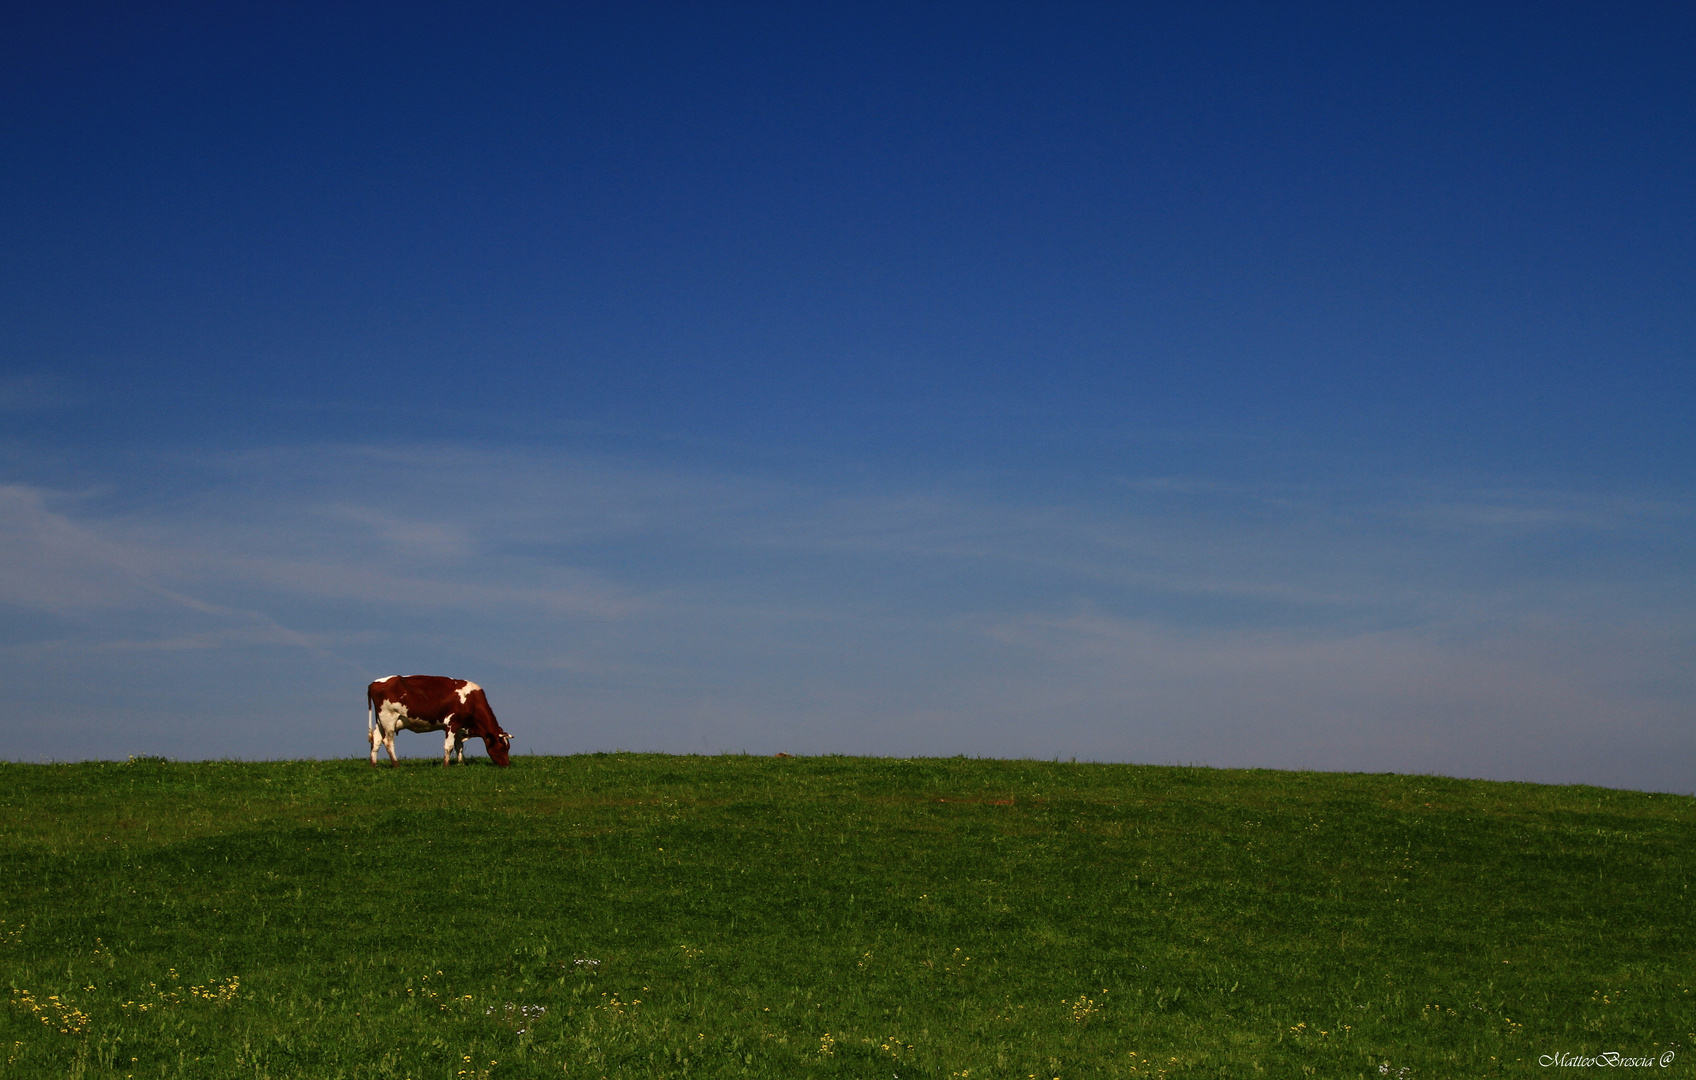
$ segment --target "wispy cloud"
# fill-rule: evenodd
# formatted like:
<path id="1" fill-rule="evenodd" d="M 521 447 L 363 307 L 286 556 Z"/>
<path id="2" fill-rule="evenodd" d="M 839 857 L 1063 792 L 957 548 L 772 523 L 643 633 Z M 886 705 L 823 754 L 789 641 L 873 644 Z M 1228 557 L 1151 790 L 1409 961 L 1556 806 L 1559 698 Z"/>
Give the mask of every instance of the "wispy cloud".
<path id="1" fill-rule="evenodd" d="M 148 679 L 194 657 L 241 656 L 227 678 L 250 680 L 268 664 L 347 689 L 365 675 L 440 667 L 475 675 L 523 713 L 536 749 L 573 749 L 605 740 L 677 750 L 775 745 L 793 750 L 1020 753 L 1350 768 L 1419 768 L 1565 778 L 1598 737 L 1661 746 L 1663 762 L 1693 753 L 1676 720 L 1693 687 L 1681 657 L 1693 642 L 1683 555 L 1658 539 L 1689 516 L 1680 502 L 1495 491 L 1335 492 L 1199 483 L 1113 484 L 1092 496 L 1014 498 L 969 476 L 898 485 L 655 465 L 604 457 L 417 447 L 284 449 L 207 461 L 169 504 L 74 498 L 19 484 L 0 490 L 0 600 L 49 618 L 33 640 L 16 632 L 0 656 L 68 672 L 146 656 Z"/>
<path id="2" fill-rule="evenodd" d="M 153 552 L 114 541 L 48 506 L 46 492 L 28 485 L 0 485 L 0 599 L 6 603 L 51 612 L 94 609 L 139 603 L 153 592 L 149 579 L 161 567 Z"/>
<path id="3" fill-rule="evenodd" d="M 81 397 L 62 378 L 40 373 L 0 374 L 0 412 L 35 412 L 61 408 L 74 404 Z"/>

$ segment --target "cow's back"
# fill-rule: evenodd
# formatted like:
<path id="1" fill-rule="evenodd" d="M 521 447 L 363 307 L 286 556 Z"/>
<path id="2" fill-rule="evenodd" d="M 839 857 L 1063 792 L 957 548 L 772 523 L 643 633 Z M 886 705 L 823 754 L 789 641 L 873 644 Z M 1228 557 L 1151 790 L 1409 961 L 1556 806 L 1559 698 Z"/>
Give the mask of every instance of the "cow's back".
<path id="1" fill-rule="evenodd" d="M 413 675 L 409 676 L 394 676 L 372 683 L 368 689 L 368 694 L 375 709 L 396 718 L 412 721 L 403 725 L 414 730 L 442 725 L 471 713 L 467 703 L 471 692 L 465 689 L 470 686 L 480 693 L 480 689 L 465 681 L 446 677 Z"/>

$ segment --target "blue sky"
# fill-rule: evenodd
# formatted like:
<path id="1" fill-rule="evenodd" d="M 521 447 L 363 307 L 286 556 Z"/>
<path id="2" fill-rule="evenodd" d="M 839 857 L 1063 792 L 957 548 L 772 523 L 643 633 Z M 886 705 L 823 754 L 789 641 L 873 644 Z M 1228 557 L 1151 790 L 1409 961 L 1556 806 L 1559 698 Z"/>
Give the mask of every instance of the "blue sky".
<path id="1" fill-rule="evenodd" d="M 1684 5 L 853 6 L 381 7 L 35 7 L 0 38 L 0 669 L 14 700 L 0 726 L 13 758 L 334 756 L 362 752 L 362 684 L 395 671 L 449 673 L 481 681 L 519 750 L 1008 755 L 1438 773 L 1691 791 L 1696 773 L 1696 444 L 1690 420 L 1696 382 L 1696 19 Z"/>

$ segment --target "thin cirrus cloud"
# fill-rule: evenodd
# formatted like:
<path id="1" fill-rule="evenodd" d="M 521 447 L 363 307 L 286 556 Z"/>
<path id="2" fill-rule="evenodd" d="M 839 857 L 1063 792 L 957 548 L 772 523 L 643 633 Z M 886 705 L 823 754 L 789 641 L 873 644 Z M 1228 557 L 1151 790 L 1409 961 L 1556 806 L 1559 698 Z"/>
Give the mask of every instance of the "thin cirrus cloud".
<path id="1" fill-rule="evenodd" d="M 583 455 L 438 447 L 327 447 L 248 453 L 212 463 L 170 504 L 103 513 L 99 499 L 15 485 L 0 491 L 0 597 L 17 616 L 0 653 L 14 686 L 121 677 L 133 688 L 123 719 L 45 693 L 30 709 L 61 715 L 93 757 L 165 746 L 184 756 L 358 753 L 355 715 L 362 680 L 396 670 L 446 669 L 484 681 L 532 752 L 610 748 L 1065 756 L 1263 766 L 1401 770 L 1680 789 L 1692 760 L 1686 656 L 1692 637 L 1672 534 L 1690 517 L 1682 504 L 1483 487 L 1368 492 L 1167 480 L 1114 482 L 1093 493 L 1021 497 L 957 476 L 931 484 L 834 481 Z M 63 755 L 12 719 L 15 753 Z"/>
<path id="2" fill-rule="evenodd" d="M 47 492 L 27 485 L 0 485 L 0 600 L 11 606 L 58 614 L 128 606 L 144 602 L 149 592 L 148 581 L 161 567 L 156 554 L 142 547 L 116 542 L 48 507 Z"/>
<path id="3" fill-rule="evenodd" d="M 87 399 L 87 395 L 80 392 L 64 379 L 41 373 L 13 373 L 0 375 L 0 412 L 17 414 L 46 412 L 62 409 Z"/>

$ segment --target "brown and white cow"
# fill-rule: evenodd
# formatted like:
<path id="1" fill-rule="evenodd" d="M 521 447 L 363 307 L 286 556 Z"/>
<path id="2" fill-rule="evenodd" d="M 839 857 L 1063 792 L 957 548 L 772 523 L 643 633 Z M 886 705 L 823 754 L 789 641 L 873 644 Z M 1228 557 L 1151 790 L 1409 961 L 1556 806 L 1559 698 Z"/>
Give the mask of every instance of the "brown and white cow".
<path id="1" fill-rule="evenodd" d="M 500 727 L 480 686 L 465 680 L 417 675 L 413 676 L 391 676 L 371 683 L 368 689 L 368 736 L 371 766 L 376 767 L 379 745 L 386 749 L 392 765 L 398 766 L 394 746 L 395 735 L 403 729 L 420 733 L 446 731 L 442 765 L 447 766 L 453 753 L 463 763 L 463 744 L 468 737 L 481 737 L 492 761 L 500 767 L 508 766 L 511 736 Z"/>

